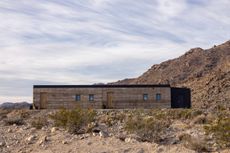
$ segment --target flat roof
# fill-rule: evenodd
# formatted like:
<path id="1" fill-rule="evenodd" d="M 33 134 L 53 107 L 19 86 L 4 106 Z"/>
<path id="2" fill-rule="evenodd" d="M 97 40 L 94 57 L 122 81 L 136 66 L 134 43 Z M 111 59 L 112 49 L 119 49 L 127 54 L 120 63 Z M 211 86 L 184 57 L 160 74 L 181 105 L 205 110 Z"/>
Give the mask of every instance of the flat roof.
<path id="1" fill-rule="evenodd" d="M 157 87 L 170 87 L 170 85 L 168 84 L 135 84 L 119 85 L 110 85 L 104 84 L 106 85 L 34 85 L 33 88 L 140 88 Z"/>

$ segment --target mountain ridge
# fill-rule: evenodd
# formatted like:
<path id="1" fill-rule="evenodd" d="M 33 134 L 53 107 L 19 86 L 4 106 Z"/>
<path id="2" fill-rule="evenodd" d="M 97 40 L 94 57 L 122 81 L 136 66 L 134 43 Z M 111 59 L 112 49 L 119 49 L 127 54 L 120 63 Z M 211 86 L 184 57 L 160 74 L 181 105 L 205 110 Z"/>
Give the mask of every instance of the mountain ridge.
<path id="1" fill-rule="evenodd" d="M 218 105 L 222 105 L 228 107 L 230 102 L 230 40 L 226 42 L 217 46 L 215 44 L 212 48 L 206 49 L 199 48 L 199 47 L 191 49 L 184 54 L 176 58 L 165 61 L 159 64 L 154 65 L 140 76 L 136 78 L 126 79 L 117 81 L 111 84 L 170 84 L 176 87 L 187 87 L 191 88 L 192 93 L 192 97 L 193 107 L 198 108 L 208 108 L 217 107 Z"/>
<path id="2" fill-rule="evenodd" d="M 32 108 L 32 104 L 27 102 L 15 102 L 17 103 L 9 102 L 5 102 L 1 104 L 0 105 L 0 109 L 28 109 Z"/>

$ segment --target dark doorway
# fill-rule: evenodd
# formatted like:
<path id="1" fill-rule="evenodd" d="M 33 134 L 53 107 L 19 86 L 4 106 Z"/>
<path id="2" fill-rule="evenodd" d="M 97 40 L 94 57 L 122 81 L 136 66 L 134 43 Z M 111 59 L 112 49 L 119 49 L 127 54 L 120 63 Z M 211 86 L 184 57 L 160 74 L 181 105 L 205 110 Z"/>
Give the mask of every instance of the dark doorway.
<path id="1" fill-rule="evenodd" d="M 174 108 L 191 108 L 191 92 L 189 88 L 171 88 L 171 107 Z"/>

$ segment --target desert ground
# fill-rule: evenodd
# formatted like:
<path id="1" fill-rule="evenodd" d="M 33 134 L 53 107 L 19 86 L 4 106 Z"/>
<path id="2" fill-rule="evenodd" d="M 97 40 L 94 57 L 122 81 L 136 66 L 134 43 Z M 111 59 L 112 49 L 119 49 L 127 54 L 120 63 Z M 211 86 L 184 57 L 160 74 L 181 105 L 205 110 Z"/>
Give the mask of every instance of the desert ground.
<path id="1" fill-rule="evenodd" d="M 202 110 L 184 109 L 174 110 L 170 109 L 148 110 L 83 110 L 79 109 L 73 110 L 0 110 L 0 153 L 27 153 L 31 152 L 36 153 L 125 153 L 166 153 L 164 152 L 175 153 L 216 152 L 226 153 L 230 152 L 229 136 L 230 128 L 229 118 L 230 114 L 228 109 L 220 108 L 214 111 Z"/>

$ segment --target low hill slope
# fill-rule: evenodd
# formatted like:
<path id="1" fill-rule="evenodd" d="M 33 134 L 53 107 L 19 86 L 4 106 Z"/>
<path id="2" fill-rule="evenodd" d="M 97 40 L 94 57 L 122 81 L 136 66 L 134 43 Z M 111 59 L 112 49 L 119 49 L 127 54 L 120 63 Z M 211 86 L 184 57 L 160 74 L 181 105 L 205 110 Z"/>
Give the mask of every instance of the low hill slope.
<path id="1" fill-rule="evenodd" d="M 230 105 L 230 40 L 220 45 L 205 50 L 201 48 L 195 48 L 191 49 L 183 55 L 175 59 L 169 60 L 152 66 L 149 70 L 139 77 L 134 79 L 127 79 L 116 82 L 115 84 L 158 84 L 169 83 L 173 86 L 181 87 L 184 86 L 188 87 L 192 89 L 192 97 L 193 107 L 202 108 L 206 108 L 215 107 L 218 105 Z"/>

